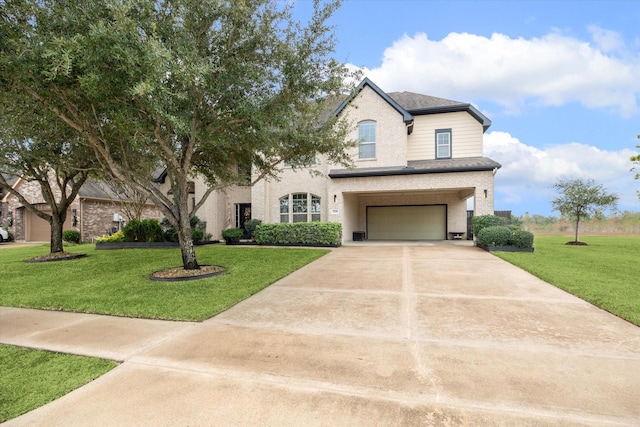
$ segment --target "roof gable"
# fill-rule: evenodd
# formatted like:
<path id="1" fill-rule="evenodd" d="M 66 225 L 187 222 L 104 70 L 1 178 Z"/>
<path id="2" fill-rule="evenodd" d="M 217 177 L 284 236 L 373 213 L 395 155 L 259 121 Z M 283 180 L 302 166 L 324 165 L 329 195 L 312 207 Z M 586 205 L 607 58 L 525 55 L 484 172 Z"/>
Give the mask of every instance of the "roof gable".
<path id="1" fill-rule="evenodd" d="M 483 126 L 483 131 L 486 131 L 491 125 L 491 120 L 484 115 L 479 110 L 469 103 L 465 103 L 457 101 L 409 92 L 392 92 L 388 94 L 383 91 L 370 80 L 366 77 L 356 88 L 353 96 L 343 101 L 334 112 L 336 116 L 340 114 L 353 98 L 359 94 L 365 86 L 369 86 L 372 90 L 403 116 L 404 123 L 413 123 L 413 116 L 420 115 L 435 114 L 453 112 L 466 112 L 469 114 Z"/>
<path id="2" fill-rule="evenodd" d="M 393 108 L 400 114 L 403 116 L 403 121 L 406 123 L 411 123 L 413 120 L 413 116 L 405 109 L 387 94 L 383 91 L 370 80 L 366 77 L 356 88 L 353 97 L 347 99 L 340 104 L 334 113 L 337 117 L 351 101 L 358 94 L 363 90 L 365 86 L 369 86 L 374 92 L 384 100 Z"/>

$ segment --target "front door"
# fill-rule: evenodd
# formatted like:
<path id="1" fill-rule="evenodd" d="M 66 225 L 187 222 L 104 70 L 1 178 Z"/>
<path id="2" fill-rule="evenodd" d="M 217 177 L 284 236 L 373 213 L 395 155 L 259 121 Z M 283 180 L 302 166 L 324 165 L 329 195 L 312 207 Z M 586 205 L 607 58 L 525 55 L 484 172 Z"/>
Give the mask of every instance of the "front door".
<path id="1" fill-rule="evenodd" d="M 245 222 L 251 219 L 251 203 L 243 203 L 241 204 L 236 204 L 236 227 L 244 229 Z M 242 236 L 245 238 L 249 238 L 251 236 Z M 246 235 L 246 230 L 245 233 Z"/>

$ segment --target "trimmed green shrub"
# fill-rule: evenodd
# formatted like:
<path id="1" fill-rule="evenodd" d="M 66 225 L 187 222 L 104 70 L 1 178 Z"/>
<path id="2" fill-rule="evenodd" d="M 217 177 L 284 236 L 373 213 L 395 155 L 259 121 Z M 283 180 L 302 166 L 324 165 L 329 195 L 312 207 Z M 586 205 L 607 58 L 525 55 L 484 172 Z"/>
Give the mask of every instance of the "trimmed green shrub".
<path id="1" fill-rule="evenodd" d="M 222 236 L 227 244 L 229 244 L 238 243 L 242 237 L 245 231 L 241 228 L 231 228 L 223 230 L 222 235 Z"/>
<path id="2" fill-rule="evenodd" d="M 480 229 L 482 230 L 477 234 L 477 244 L 481 246 L 508 246 L 511 237 L 512 231 L 508 227 L 502 226 L 491 226 Z"/>
<path id="3" fill-rule="evenodd" d="M 126 241 L 125 240 L 125 237 L 123 231 L 119 231 L 110 235 L 105 235 L 95 238 L 95 242 L 100 243 L 122 242 Z"/>
<path id="4" fill-rule="evenodd" d="M 478 236 L 482 229 L 487 227 L 498 226 L 507 226 L 507 218 L 501 217 L 494 215 L 482 215 L 480 216 L 474 216 L 472 220 L 472 232 L 474 236 Z"/>
<path id="5" fill-rule="evenodd" d="M 80 233 L 76 230 L 64 230 L 63 233 L 63 240 L 67 242 L 74 243 L 80 243 Z"/>
<path id="6" fill-rule="evenodd" d="M 299 223 L 288 223 L 262 224 L 256 227 L 255 236 L 256 242 L 260 244 L 296 244 L 319 245 L 341 245 L 342 228 L 341 224 L 337 223 L 316 222 L 306 223 L 301 222 Z"/>
<path id="7" fill-rule="evenodd" d="M 528 231 L 522 230 L 513 230 L 510 240 L 510 245 L 515 246 L 519 248 L 533 248 L 534 235 Z"/>
<path id="8" fill-rule="evenodd" d="M 190 223 L 192 231 L 192 238 L 194 242 L 198 242 L 205 239 L 209 240 L 211 236 L 210 234 L 206 233 L 206 221 L 201 221 L 197 216 L 191 217 Z M 166 241 L 173 242 L 179 242 L 178 234 L 176 229 L 170 222 L 167 218 L 163 218 L 160 224 L 163 230 L 163 234 Z"/>
<path id="9" fill-rule="evenodd" d="M 511 228 L 502 226 L 493 226 L 482 229 L 477 236 L 477 244 L 481 246 L 514 246 L 520 248 L 532 248 L 534 238 L 533 234 L 527 231 L 517 229 L 513 231 Z"/>
<path id="10" fill-rule="evenodd" d="M 249 220 L 244 223 L 245 235 L 249 238 L 254 239 L 255 237 L 255 233 L 256 227 L 262 223 L 262 221 L 258 219 L 253 219 Z"/>
<path id="11" fill-rule="evenodd" d="M 123 230 L 125 238 L 125 241 L 134 242 L 161 242 L 165 241 L 163 231 L 159 223 L 156 219 L 147 219 L 143 220 L 130 220 L 126 225 Z"/>

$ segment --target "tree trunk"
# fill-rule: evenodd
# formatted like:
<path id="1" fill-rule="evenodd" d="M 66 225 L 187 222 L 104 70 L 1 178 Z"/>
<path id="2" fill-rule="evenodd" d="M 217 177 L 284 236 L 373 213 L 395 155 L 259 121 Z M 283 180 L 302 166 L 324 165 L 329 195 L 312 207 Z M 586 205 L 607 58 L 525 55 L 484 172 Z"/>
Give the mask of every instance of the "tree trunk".
<path id="1" fill-rule="evenodd" d="M 64 251 L 63 244 L 63 229 L 64 219 L 59 218 L 54 214 L 52 214 L 50 222 L 51 233 L 50 246 L 50 253 L 59 253 Z"/>
<path id="2" fill-rule="evenodd" d="M 192 236 L 192 232 L 190 222 L 188 217 L 181 216 L 179 226 L 177 230 L 180 245 L 183 264 L 183 268 L 186 270 L 196 270 L 200 268 L 197 262 Z"/>
<path id="3" fill-rule="evenodd" d="M 579 217 L 576 218 L 575 229 L 575 243 L 578 243 L 578 233 L 579 221 L 580 221 Z"/>

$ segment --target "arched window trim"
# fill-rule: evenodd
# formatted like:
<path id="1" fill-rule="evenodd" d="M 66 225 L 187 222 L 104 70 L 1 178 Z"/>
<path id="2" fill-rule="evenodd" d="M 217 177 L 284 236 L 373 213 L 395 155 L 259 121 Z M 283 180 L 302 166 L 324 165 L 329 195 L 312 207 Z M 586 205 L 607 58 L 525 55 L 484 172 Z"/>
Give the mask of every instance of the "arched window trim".
<path id="1" fill-rule="evenodd" d="M 317 222 L 321 221 L 321 197 L 311 193 L 298 192 L 288 194 L 279 198 L 280 222 L 288 223 L 295 222 Z"/>

